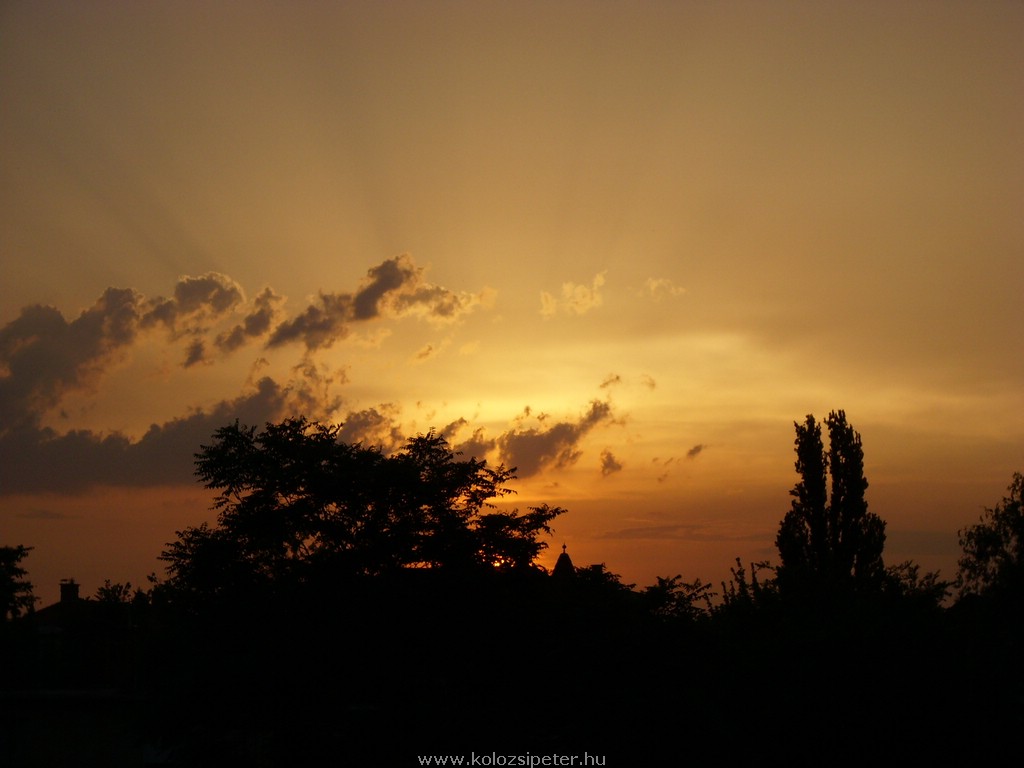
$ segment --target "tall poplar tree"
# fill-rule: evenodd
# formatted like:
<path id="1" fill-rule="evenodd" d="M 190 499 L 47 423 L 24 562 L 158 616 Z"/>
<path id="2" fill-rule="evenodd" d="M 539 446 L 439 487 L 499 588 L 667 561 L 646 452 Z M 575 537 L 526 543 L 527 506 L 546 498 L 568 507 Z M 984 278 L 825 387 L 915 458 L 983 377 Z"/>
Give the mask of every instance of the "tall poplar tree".
<path id="1" fill-rule="evenodd" d="M 832 411 L 825 421 L 830 443 L 827 452 L 822 443 L 821 427 L 810 414 L 803 424 L 795 423 L 796 469 L 801 479 L 789 493 L 793 498 L 790 510 L 781 522 L 776 542 L 782 562 L 778 570 L 778 585 L 782 591 L 831 595 L 878 589 L 885 572 L 882 556 L 885 524 L 880 517 L 868 511 L 865 494 L 868 484 L 863 471 L 863 451 L 861 437 L 847 422 L 845 411 Z"/>

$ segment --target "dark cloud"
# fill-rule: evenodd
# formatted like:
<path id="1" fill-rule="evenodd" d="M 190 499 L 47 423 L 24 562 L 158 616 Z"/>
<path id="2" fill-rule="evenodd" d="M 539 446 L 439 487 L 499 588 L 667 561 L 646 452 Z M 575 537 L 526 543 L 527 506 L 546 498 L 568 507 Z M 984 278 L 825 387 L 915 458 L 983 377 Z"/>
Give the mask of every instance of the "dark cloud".
<path id="1" fill-rule="evenodd" d="M 192 482 L 193 455 L 221 427 L 237 419 L 246 424 L 261 425 L 290 413 L 291 391 L 268 378 L 258 381 L 255 391 L 231 400 L 222 401 L 208 410 L 201 410 L 159 425 L 153 424 L 138 441 L 119 433 L 103 435 L 87 430 L 75 430 L 60 435 L 50 429 L 31 426 L 9 431 L 0 437 L 0 462 L 4 467 L 4 479 L 0 493 L 5 495 L 22 492 L 77 492 L 98 485 L 146 486 Z"/>
<path id="2" fill-rule="evenodd" d="M 486 294 L 478 294 L 456 293 L 439 286 L 423 285 L 406 293 L 396 295 L 392 303 L 395 313 L 400 316 L 411 314 L 420 315 L 431 321 L 440 322 L 451 322 L 472 311 L 485 299 Z"/>
<path id="3" fill-rule="evenodd" d="M 438 434 L 451 444 L 454 444 L 455 437 L 462 428 L 468 426 L 469 422 L 463 417 L 460 418 L 446 425 L 439 430 L 437 430 Z"/>
<path id="4" fill-rule="evenodd" d="M 220 334 L 215 340 L 216 346 L 225 352 L 231 352 L 244 345 L 247 341 L 264 336 L 269 332 L 278 314 L 278 308 L 284 299 L 268 287 L 257 296 L 253 303 L 253 307 L 240 324 L 236 324 L 231 330 Z"/>
<path id="5" fill-rule="evenodd" d="M 91 388 L 109 366 L 127 352 L 144 330 L 159 327 L 166 328 L 172 339 L 190 338 L 183 366 L 188 367 L 207 361 L 208 348 L 204 338 L 208 325 L 244 302 L 242 290 L 230 277 L 212 272 L 199 277 L 182 277 L 175 286 L 173 298 L 147 299 L 130 288 L 108 288 L 92 306 L 69 322 L 58 309 L 51 306 L 34 305 L 23 308 L 19 316 L 0 330 L 0 430 L 35 425 L 44 412 L 56 407 L 67 392 Z M 241 326 L 248 335 L 265 332 L 269 325 L 276 296 L 265 291 L 254 303 L 254 309 Z M 227 350 L 231 345 L 225 340 L 219 347 Z"/>
<path id="6" fill-rule="evenodd" d="M 620 375 L 616 374 L 609 374 L 605 379 L 599 386 L 603 389 L 621 383 L 622 380 Z"/>
<path id="7" fill-rule="evenodd" d="M 342 401 L 340 395 L 334 393 L 336 385 L 347 383 L 347 375 L 344 369 L 332 371 L 324 364 L 319 364 L 307 358 L 292 369 L 293 376 L 289 386 L 292 411 L 317 420 L 326 421 L 332 413 L 341 407 Z"/>
<path id="8" fill-rule="evenodd" d="M 702 453 L 708 446 L 704 444 L 697 444 L 692 447 L 687 451 L 686 456 L 687 459 L 694 459 Z"/>
<path id="9" fill-rule="evenodd" d="M 342 293 L 320 293 L 318 300 L 296 317 L 277 326 L 271 335 L 268 348 L 301 341 L 310 351 L 327 347 L 349 335 L 351 325 L 384 316 L 417 315 L 436 322 L 450 322 L 473 310 L 484 300 L 486 293 L 476 294 L 457 293 L 423 281 L 423 268 L 416 266 L 411 257 L 404 254 L 368 270 L 367 277 L 354 294 Z"/>
<path id="10" fill-rule="evenodd" d="M 92 306 L 69 323 L 56 308 L 38 305 L 24 308 L 19 317 L 0 329 L 0 430 L 14 428 L 35 422 L 39 414 L 57 405 L 65 392 L 91 386 L 103 371 L 136 337 L 140 320 L 138 295 L 129 289 L 109 288 Z"/>
<path id="11" fill-rule="evenodd" d="M 519 477 L 529 477 L 550 466 L 560 468 L 572 465 L 581 455 L 578 444 L 586 434 L 599 424 L 609 422 L 613 419 L 612 410 L 610 403 L 594 400 L 589 409 L 578 421 L 562 421 L 543 428 L 517 429 L 507 432 L 496 440 L 505 465 L 517 467 Z"/>
<path id="12" fill-rule="evenodd" d="M 173 298 L 167 299 L 160 297 L 148 301 L 142 319 L 143 327 L 159 324 L 164 325 L 176 335 L 201 331 L 197 325 L 210 319 L 220 317 L 244 301 L 244 294 L 241 288 L 231 277 L 215 272 L 210 272 L 198 277 L 185 276 L 181 278 L 175 286 Z"/>
<path id="13" fill-rule="evenodd" d="M 532 407 L 527 406 L 513 420 L 514 427 L 495 438 L 488 438 L 482 428 L 476 428 L 468 439 L 459 441 L 456 436 L 470 423 L 463 417 L 446 425 L 440 432 L 463 457 L 481 460 L 493 452 L 498 451 L 498 459 L 503 465 L 516 468 L 518 477 L 529 477 L 549 467 L 562 468 L 573 464 L 583 455 L 578 446 L 586 434 L 598 425 L 614 421 L 610 403 L 595 400 L 577 421 L 562 421 L 554 423 L 548 413 L 534 415 Z M 602 472 L 606 475 L 619 470 L 623 467 L 609 451 L 602 452 Z M 528 420 L 535 421 L 539 426 L 524 426 Z"/>
<path id="14" fill-rule="evenodd" d="M 211 309 L 214 314 L 222 314 L 244 301 L 244 295 L 239 285 L 228 276 L 215 272 L 211 272 L 199 277 L 185 277 L 178 281 L 174 292 L 180 311 L 187 313 L 192 313 L 207 308 Z"/>
<path id="15" fill-rule="evenodd" d="M 237 325 L 230 331 L 224 332 L 218 335 L 215 340 L 216 346 L 225 352 L 232 352 L 243 346 L 248 341 L 243 325 Z"/>
<path id="16" fill-rule="evenodd" d="M 461 453 L 462 457 L 466 459 L 470 459 L 485 460 L 488 453 L 495 449 L 497 445 L 497 440 L 486 438 L 482 428 L 477 428 L 469 439 L 461 442 L 454 446 L 455 450 Z"/>
<path id="17" fill-rule="evenodd" d="M 191 341 L 188 348 L 185 361 L 183 363 L 183 367 L 188 368 L 200 363 L 207 361 L 204 341 L 200 338 L 196 338 Z"/>
<path id="18" fill-rule="evenodd" d="M 645 386 L 652 390 L 656 388 L 656 381 L 649 374 L 645 374 L 641 376 L 641 383 Z"/>
<path id="19" fill-rule="evenodd" d="M 403 255 L 384 262 L 368 271 L 368 279 L 357 292 L 352 303 L 354 320 L 364 320 L 376 317 L 380 314 L 380 303 L 389 292 L 397 291 L 404 286 L 413 285 L 419 280 L 422 270 L 414 265 L 410 257 Z"/>
<path id="20" fill-rule="evenodd" d="M 268 347 L 275 347 L 294 342 L 303 342 L 309 351 L 330 347 L 338 340 L 348 336 L 352 310 L 352 297 L 345 294 L 329 294 L 320 293 L 316 304 L 311 304 L 298 316 L 282 323 L 275 328 L 267 344 Z"/>
<path id="21" fill-rule="evenodd" d="M 362 287 L 356 297 L 357 303 L 372 301 L 373 311 L 378 314 L 387 311 L 397 316 L 418 315 L 435 322 L 451 322 L 472 311 L 488 298 L 490 291 L 486 289 L 478 294 L 458 292 L 426 282 L 423 277 L 424 269 L 415 265 L 411 257 L 406 253 L 382 264 L 369 272 L 370 281 Z"/>
<path id="22" fill-rule="evenodd" d="M 141 325 L 146 328 L 162 324 L 168 331 L 172 339 L 191 337 L 182 366 L 188 368 L 198 364 L 208 362 L 206 343 L 202 337 L 209 331 L 209 324 L 218 320 L 245 301 L 244 293 L 239 285 L 230 277 L 217 272 L 210 272 L 198 277 L 185 276 L 178 280 L 171 299 L 158 298 L 145 302 Z"/>
<path id="23" fill-rule="evenodd" d="M 601 455 L 601 472 L 603 477 L 621 471 L 623 467 L 622 463 L 616 459 L 610 450 L 604 449 Z"/>
<path id="24" fill-rule="evenodd" d="M 479 460 L 485 460 L 488 453 L 495 449 L 497 444 L 496 440 L 485 437 L 484 428 L 476 428 L 468 439 L 458 441 L 457 436 L 465 427 L 470 427 L 470 422 L 465 418 L 460 418 L 439 429 L 438 433 L 448 441 L 454 451 L 464 460 L 474 459 Z"/>
<path id="25" fill-rule="evenodd" d="M 382 410 L 371 408 L 349 412 L 344 418 L 338 436 L 339 441 L 352 444 L 357 443 L 379 447 L 387 453 L 397 450 L 405 444 L 407 437 L 393 416 L 397 409 L 392 404 L 381 405 Z"/>

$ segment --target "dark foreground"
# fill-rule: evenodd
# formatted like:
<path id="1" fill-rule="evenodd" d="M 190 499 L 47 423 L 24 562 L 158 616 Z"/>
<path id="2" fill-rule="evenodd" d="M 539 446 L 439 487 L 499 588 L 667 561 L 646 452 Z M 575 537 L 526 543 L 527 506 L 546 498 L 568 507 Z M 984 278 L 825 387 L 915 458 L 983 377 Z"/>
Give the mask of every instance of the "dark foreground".
<path id="1" fill-rule="evenodd" d="M 876 602 L 838 606 L 737 603 L 710 613 L 666 615 L 625 589 L 561 582 L 536 574 L 469 580 L 414 574 L 388 581 L 364 582 L 248 600 L 241 597 L 201 610 L 155 604 L 91 605 L 73 615 L 32 617 L 5 628 L 0 763 L 5 766 L 414 766 L 428 756 L 475 756 L 479 765 L 517 764 L 506 758 L 574 758 L 576 762 L 533 763 L 622 766 L 677 764 L 724 765 L 746 761 L 793 766 L 926 764 L 979 764 L 1017 751 L 1018 734 L 1024 731 L 1024 681 L 1019 610 L 980 601 L 963 601 L 950 610 Z"/>

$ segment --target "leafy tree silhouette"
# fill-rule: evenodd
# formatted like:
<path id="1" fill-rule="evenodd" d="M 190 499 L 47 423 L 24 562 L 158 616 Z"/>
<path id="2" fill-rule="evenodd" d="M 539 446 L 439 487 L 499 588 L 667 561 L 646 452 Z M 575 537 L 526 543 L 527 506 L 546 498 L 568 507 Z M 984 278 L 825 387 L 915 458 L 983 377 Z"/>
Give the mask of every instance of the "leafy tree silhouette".
<path id="1" fill-rule="evenodd" d="M 656 584 L 645 587 L 641 594 L 648 604 L 648 608 L 655 616 L 666 619 L 679 619 L 691 621 L 704 618 L 711 613 L 712 599 L 715 595 L 711 584 L 702 582 L 699 578 L 691 582 L 683 582 L 681 574 L 670 577 L 657 577 Z"/>
<path id="2" fill-rule="evenodd" d="M 959 561 L 958 585 L 962 595 L 983 595 L 998 598 L 1011 598 L 1018 602 L 1024 594 L 1024 474 L 1014 474 L 1006 496 L 994 508 L 985 508 L 979 523 L 959 531 L 960 543 L 963 553 Z"/>
<path id="3" fill-rule="evenodd" d="M 106 578 L 103 585 L 96 590 L 94 600 L 100 603 L 119 605 L 129 604 L 136 600 L 145 600 L 145 594 L 140 590 L 133 591 L 131 582 L 112 582 Z"/>
<path id="4" fill-rule="evenodd" d="M 751 610 L 767 606 L 774 599 L 777 585 L 774 578 L 759 578 L 758 571 L 776 571 L 766 560 L 750 563 L 750 578 L 748 582 L 747 569 L 743 566 L 741 558 L 737 557 L 735 567 L 730 567 L 731 577 L 728 583 L 722 581 L 722 604 L 720 608 L 724 611 Z"/>
<path id="5" fill-rule="evenodd" d="M 810 591 L 834 597 L 838 594 L 877 590 L 884 576 L 882 554 L 885 538 L 885 523 L 880 517 L 867 511 L 865 493 L 868 483 L 863 473 L 863 453 L 861 437 L 847 422 L 844 410 L 831 412 L 825 422 L 829 433 L 829 450 L 825 453 L 821 437 L 821 428 L 812 415 L 807 416 L 804 424 L 795 423 L 796 470 L 802 478 L 789 493 L 794 497 L 790 510 L 781 522 L 776 541 L 781 560 L 777 575 L 780 592 L 789 593 Z M 826 481 L 827 473 L 831 479 L 830 494 Z"/>
<path id="6" fill-rule="evenodd" d="M 443 437 L 433 432 L 411 438 L 403 449 L 389 457 L 376 448 L 342 443 L 338 438 L 340 427 L 294 418 L 258 430 L 237 423 L 219 429 L 212 444 L 202 446 L 196 457 L 196 473 L 209 488 L 219 491 L 213 506 L 219 513 L 216 527 L 204 525 L 183 530 L 160 556 L 168 565 L 168 589 L 200 597 L 265 587 L 293 585 L 320 579 L 325 575 L 376 576 L 406 569 L 528 569 L 547 544 L 539 538 L 563 509 L 546 505 L 532 507 L 525 513 L 496 511 L 492 502 L 513 493 L 505 484 L 515 477 L 515 469 L 491 468 L 482 459 L 459 460 Z"/>
<path id="7" fill-rule="evenodd" d="M 10 618 L 14 619 L 33 609 L 36 599 L 33 594 L 33 586 L 26 578 L 27 572 L 20 564 L 33 548 L 21 545 L 0 547 L 0 621 L 5 621 Z"/>
<path id="8" fill-rule="evenodd" d="M 938 571 L 921 574 L 920 566 L 910 560 L 886 567 L 883 588 L 887 594 L 906 604 L 906 608 L 913 606 L 927 610 L 937 609 L 949 595 L 952 583 L 946 580 L 941 579 Z"/>
<path id="9" fill-rule="evenodd" d="M 197 477 L 215 492 L 216 523 L 186 528 L 162 552 L 169 578 L 152 589 L 154 613 L 174 647 L 192 649 L 178 657 L 171 694 L 164 698 L 169 716 L 195 732 L 187 741 L 197 751 L 215 743 L 236 756 L 247 750 L 230 733 L 259 736 L 261 753 L 282 750 L 280 764 L 303 764 L 296 745 L 323 756 L 344 744 L 351 762 L 365 764 L 363 749 L 381 750 L 384 734 L 397 729 L 422 744 L 465 735 L 450 712 L 475 723 L 470 732 L 498 729 L 504 715 L 527 709 L 525 688 L 517 692 L 525 670 L 534 666 L 544 646 L 532 643 L 540 614 L 553 616 L 546 575 L 536 564 L 552 520 L 565 510 L 543 504 L 524 511 L 498 509 L 495 502 L 510 495 L 515 470 L 461 457 L 435 431 L 413 437 L 396 453 L 339 440 L 340 426 L 295 418 L 257 428 L 236 423 L 223 427 L 195 455 Z M 483 706 L 479 692 L 496 687 L 517 693 Z M 346 715 L 339 721 L 318 703 L 326 697 L 336 701 Z M 186 712 L 189 700 L 208 703 L 211 713 Z M 467 641 L 477 649 L 467 655 Z"/>

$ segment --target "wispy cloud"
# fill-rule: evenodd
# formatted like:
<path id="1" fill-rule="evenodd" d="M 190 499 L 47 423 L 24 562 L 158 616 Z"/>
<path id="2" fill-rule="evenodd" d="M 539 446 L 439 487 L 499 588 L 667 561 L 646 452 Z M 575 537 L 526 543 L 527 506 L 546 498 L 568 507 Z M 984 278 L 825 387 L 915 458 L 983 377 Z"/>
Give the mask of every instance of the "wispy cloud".
<path id="1" fill-rule="evenodd" d="M 566 282 L 561 285 L 561 295 L 557 297 L 545 291 L 541 292 L 541 315 L 547 318 L 557 314 L 582 315 L 603 304 L 601 289 L 605 283 L 605 271 L 595 275 L 590 285 Z"/>
<path id="2" fill-rule="evenodd" d="M 412 364 L 417 364 L 425 362 L 434 358 L 441 354 L 450 344 L 450 339 L 445 339 L 437 343 L 429 343 L 420 348 L 414 355 L 411 360 Z"/>
<path id="3" fill-rule="evenodd" d="M 39 508 L 17 513 L 15 516 L 22 519 L 47 520 L 55 520 L 72 519 L 76 516 L 54 511 L 52 510 Z"/>
<path id="4" fill-rule="evenodd" d="M 703 524 L 691 524 L 677 523 L 664 525 L 632 527 L 611 531 L 607 531 L 596 537 L 600 539 L 623 540 L 683 540 L 701 542 L 755 541 L 763 541 L 764 533 L 756 530 L 748 533 L 737 533 L 726 530 L 714 530 Z"/>
<path id="5" fill-rule="evenodd" d="M 652 464 L 661 470 L 660 474 L 657 477 L 657 482 L 662 483 L 669 477 L 670 472 L 669 467 L 679 460 L 675 457 L 671 457 L 664 459 L 658 457 L 652 458 Z"/>
<path id="6" fill-rule="evenodd" d="M 641 289 L 636 292 L 641 296 L 652 299 L 656 302 L 661 301 L 662 299 L 675 297 L 684 294 L 687 290 L 683 287 L 678 285 L 668 278 L 648 278 Z"/>

